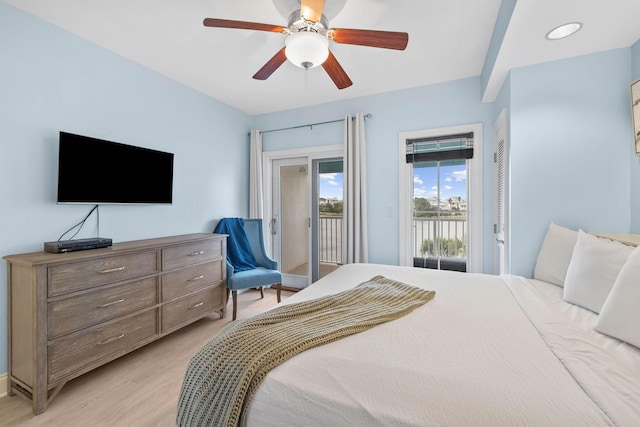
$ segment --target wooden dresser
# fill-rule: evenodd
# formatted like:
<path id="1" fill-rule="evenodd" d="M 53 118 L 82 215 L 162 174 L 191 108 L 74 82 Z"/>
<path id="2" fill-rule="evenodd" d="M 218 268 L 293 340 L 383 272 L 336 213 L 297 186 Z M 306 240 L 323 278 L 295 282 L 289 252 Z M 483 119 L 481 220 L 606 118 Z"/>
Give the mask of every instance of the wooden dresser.
<path id="1" fill-rule="evenodd" d="M 162 337 L 167 334 L 212 313 L 217 313 L 223 318 L 226 313 L 226 235 L 212 234 L 192 234 L 119 243 L 108 248 L 57 254 L 42 252 L 5 256 L 8 263 L 8 394 L 21 393 L 32 400 L 35 415 L 45 411 L 49 402 L 69 380 Z"/>

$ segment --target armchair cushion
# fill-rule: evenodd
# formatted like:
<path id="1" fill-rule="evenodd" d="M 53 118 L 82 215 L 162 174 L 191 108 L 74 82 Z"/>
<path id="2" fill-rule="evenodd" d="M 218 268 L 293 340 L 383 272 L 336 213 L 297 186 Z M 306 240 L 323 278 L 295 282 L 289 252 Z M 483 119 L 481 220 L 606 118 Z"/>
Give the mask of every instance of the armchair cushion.
<path id="1" fill-rule="evenodd" d="M 232 290 L 243 289 L 257 287 L 268 286 L 281 283 L 281 274 L 279 271 L 275 270 L 266 269 L 262 267 L 258 267 L 254 269 L 237 272 L 237 271 L 231 276 L 227 278 L 227 287 Z"/>

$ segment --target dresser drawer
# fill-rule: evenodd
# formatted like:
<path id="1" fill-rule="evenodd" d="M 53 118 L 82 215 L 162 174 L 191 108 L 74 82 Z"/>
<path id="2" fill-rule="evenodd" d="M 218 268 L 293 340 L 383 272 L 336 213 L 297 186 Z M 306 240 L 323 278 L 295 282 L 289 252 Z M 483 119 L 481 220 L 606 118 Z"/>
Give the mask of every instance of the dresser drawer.
<path id="1" fill-rule="evenodd" d="M 167 273 L 162 276 L 162 300 L 166 301 L 203 289 L 223 280 L 222 265 L 223 259 L 219 260 L 182 269 Z"/>
<path id="2" fill-rule="evenodd" d="M 148 251 L 131 254 L 97 258 L 79 262 L 53 266 L 49 268 L 49 296 L 54 296 L 100 285 L 148 275 L 158 272 L 157 257 L 156 251 Z"/>
<path id="3" fill-rule="evenodd" d="M 152 309 L 130 317 L 108 324 L 99 325 L 90 329 L 85 333 L 59 341 L 49 346 L 48 351 L 48 379 L 50 383 L 58 380 L 104 358 L 115 357 L 115 353 L 127 351 L 136 344 L 151 338 L 158 334 L 157 321 L 157 309 Z"/>
<path id="4" fill-rule="evenodd" d="M 162 267 L 164 271 L 176 268 L 186 266 L 217 259 L 222 257 L 222 251 L 223 239 L 214 239 L 205 241 L 170 247 L 162 250 Z"/>
<path id="5" fill-rule="evenodd" d="M 115 287 L 99 288 L 93 291 L 63 299 L 53 301 L 48 304 L 49 326 L 48 335 L 50 339 L 100 323 L 154 305 L 158 303 L 157 286 L 158 278 L 154 276 L 149 278 L 123 284 Z"/>
<path id="6" fill-rule="evenodd" d="M 184 325 L 196 318 L 202 317 L 204 313 L 212 312 L 218 308 L 222 308 L 223 302 L 222 298 L 223 286 L 217 285 L 205 291 L 194 294 L 173 302 L 163 305 L 162 310 L 162 329 L 163 333 L 175 327 Z"/>

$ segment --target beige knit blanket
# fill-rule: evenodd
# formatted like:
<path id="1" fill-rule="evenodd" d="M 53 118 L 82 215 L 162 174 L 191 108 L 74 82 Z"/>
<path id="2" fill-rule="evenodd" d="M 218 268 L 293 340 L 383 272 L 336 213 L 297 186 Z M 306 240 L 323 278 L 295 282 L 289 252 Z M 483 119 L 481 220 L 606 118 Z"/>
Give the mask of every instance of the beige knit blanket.
<path id="1" fill-rule="evenodd" d="M 371 328 L 377 325 L 403 316 L 429 301 L 436 293 L 377 276 L 344 292 L 308 301 L 280 306 L 257 316 L 233 322 L 196 353 L 189 363 L 178 402 L 177 425 L 182 426 L 231 426 L 244 425 L 244 411 L 260 384 L 271 369 L 303 351 Z"/>

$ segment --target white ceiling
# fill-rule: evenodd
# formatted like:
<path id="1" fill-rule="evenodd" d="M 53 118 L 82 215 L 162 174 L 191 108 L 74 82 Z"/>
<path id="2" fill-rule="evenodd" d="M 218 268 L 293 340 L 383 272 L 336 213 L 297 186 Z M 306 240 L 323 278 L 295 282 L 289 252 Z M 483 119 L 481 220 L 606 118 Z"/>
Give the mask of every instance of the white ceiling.
<path id="1" fill-rule="evenodd" d="M 480 75 L 502 0 L 326 0 L 325 13 L 331 27 L 409 32 L 409 43 L 405 52 L 333 43 L 330 48 L 353 82 L 353 86 L 339 91 L 321 67 L 306 71 L 286 62 L 266 82 L 252 79 L 253 74 L 284 45 L 285 36 L 277 33 L 204 27 L 201 21 L 208 17 L 256 22 L 286 26 L 288 14 L 300 6 L 298 0 L 1 0 L 144 66 L 251 115 L 261 114 Z M 640 38 L 640 0 L 518 0 L 490 78 L 484 101 L 493 101 L 509 69 L 516 67 L 611 49 L 630 46 Z M 585 25 L 579 33 L 562 41 L 546 41 L 544 36 L 548 30 L 568 21 L 581 21 Z"/>

